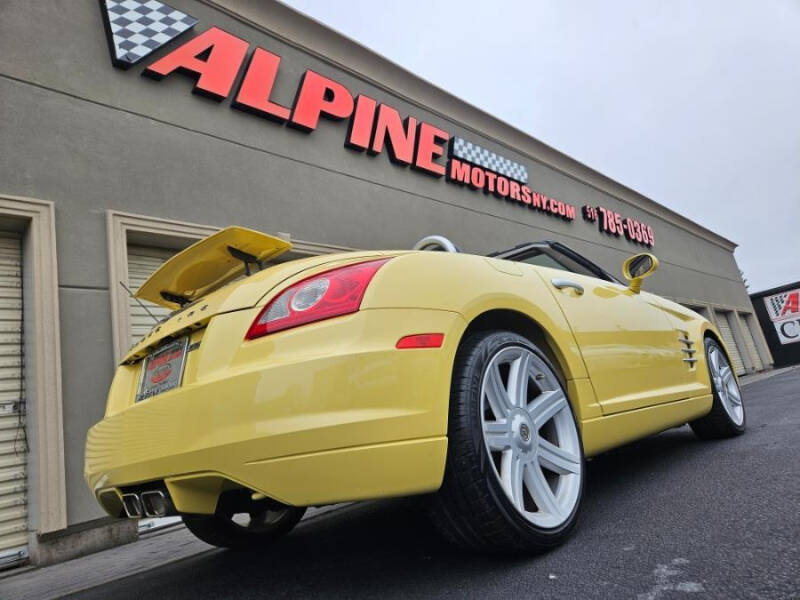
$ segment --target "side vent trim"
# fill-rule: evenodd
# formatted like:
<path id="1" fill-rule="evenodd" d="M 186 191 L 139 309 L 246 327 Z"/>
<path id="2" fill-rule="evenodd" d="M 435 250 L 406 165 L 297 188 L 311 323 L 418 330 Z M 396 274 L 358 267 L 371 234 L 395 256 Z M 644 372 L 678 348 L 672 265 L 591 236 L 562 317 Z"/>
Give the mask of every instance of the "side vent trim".
<path id="1" fill-rule="evenodd" d="M 693 356 L 697 351 L 693 348 L 694 342 L 690 339 L 687 331 L 678 330 L 678 340 L 681 345 L 682 343 L 681 351 L 687 356 L 681 360 L 686 363 L 690 370 L 694 369 L 698 359 Z"/>

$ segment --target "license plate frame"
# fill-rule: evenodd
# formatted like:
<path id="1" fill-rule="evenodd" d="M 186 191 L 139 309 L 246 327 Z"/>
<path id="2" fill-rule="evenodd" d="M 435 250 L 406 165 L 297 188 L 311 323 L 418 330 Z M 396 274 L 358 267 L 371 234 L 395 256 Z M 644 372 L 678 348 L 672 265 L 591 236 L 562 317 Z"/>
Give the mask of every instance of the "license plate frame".
<path id="1" fill-rule="evenodd" d="M 135 402 L 139 402 L 180 387 L 182 380 L 188 348 L 188 335 L 171 341 L 156 349 L 143 360 L 141 375 L 136 395 Z"/>

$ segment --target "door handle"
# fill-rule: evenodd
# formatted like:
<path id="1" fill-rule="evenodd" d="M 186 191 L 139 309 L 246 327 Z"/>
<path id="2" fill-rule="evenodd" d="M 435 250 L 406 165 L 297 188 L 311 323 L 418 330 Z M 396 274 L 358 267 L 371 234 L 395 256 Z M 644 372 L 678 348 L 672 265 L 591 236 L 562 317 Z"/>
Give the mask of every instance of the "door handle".
<path id="1" fill-rule="evenodd" d="M 574 289 L 577 295 L 583 295 L 584 289 L 581 285 L 575 282 L 569 280 L 563 279 L 552 279 L 551 282 L 554 287 L 560 290 L 566 288 L 570 288 Z"/>

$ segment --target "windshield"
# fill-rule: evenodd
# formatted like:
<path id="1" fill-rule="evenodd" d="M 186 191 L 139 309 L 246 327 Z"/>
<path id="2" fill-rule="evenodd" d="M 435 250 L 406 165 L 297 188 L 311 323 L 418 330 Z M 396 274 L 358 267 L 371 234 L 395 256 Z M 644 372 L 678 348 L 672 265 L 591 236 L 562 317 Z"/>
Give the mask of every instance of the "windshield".
<path id="1" fill-rule="evenodd" d="M 534 265 L 557 269 L 597 278 L 616 283 L 622 283 L 600 267 L 561 243 L 549 241 L 526 244 L 504 252 L 497 252 L 490 256 L 516 262 L 522 262 Z"/>
<path id="2" fill-rule="evenodd" d="M 510 257 L 510 260 L 541 266 L 563 270 L 579 274 L 593 277 L 597 277 L 597 274 L 576 261 L 548 247 L 532 248 L 521 255 Z"/>

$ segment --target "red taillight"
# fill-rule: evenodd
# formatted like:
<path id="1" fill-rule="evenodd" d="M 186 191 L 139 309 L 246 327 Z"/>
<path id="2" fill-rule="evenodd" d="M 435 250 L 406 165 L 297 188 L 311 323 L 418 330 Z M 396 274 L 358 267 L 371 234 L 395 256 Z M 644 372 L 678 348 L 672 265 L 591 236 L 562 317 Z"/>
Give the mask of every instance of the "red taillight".
<path id="1" fill-rule="evenodd" d="M 426 334 L 421 334 L 409 335 L 402 338 L 397 342 L 396 347 L 398 349 L 433 348 L 438 348 L 442 346 L 444 334 L 440 333 L 430 333 Z"/>
<path id="2" fill-rule="evenodd" d="M 264 307 L 250 327 L 245 338 L 250 340 L 272 333 L 301 325 L 358 311 L 366 289 L 378 269 L 390 259 L 387 258 L 345 266 L 312 276 L 291 286 L 285 290 Z"/>

